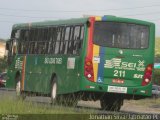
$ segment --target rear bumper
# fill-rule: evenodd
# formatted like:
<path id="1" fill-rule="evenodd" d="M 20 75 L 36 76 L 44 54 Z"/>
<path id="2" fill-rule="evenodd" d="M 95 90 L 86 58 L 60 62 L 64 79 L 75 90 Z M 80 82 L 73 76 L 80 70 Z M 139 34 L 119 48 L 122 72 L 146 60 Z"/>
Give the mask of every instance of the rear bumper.
<path id="1" fill-rule="evenodd" d="M 81 81 L 84 81 L 81 84 L 81 90 L 84 91 L 97 92 L 110 93 L 114 93 L 128 95 L 134 95 L 132 96 L 136 95 L 140 96 L 149 97 L 152 95 L 152 83 L 151 83 L 146 86 L 136 86 L 132 87 L 128 86 L 119 86 L 121 85 L 117 86 L 104 84 L 95 82 L 92 82 L 86 79 Z M 111 90 L 110 88 L 115 88 Z"/>

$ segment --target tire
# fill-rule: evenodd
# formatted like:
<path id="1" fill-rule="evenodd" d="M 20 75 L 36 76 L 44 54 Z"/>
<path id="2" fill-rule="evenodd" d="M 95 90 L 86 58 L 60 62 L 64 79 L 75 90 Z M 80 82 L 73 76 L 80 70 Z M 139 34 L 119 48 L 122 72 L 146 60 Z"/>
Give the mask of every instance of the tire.
<path id="1" fill-rule="evenodd" d="M 56 79 L 55 77 L 52 83 L 51 92 L 51 104 L 56 104 L 57 102 L 57 97 L 58 99 L 57 92 L 57 84 Z"/>
<path id="2" fill-rule="evenodd" d="M 17 80 L 15 88 L 16 90 L 16 96 L 19 100 L 20 99 L 24 100 L 26 97 L 25 92 L 24 94 L 21 90 L 21 84 L 20 77 L 21 76 L 17 77 L 16 82 Z"/>
<path id="3" fill-rule="evenodd" d="M 19 81 L 17 81 L 16 86 L 16 96 L 20 96 L 21 92 L 21 82 Z"/>
<path id="4" fill-rule="evenodd" d="M 120 109 L 123 103 L 123 99 L 122 99 L 117 96 L 118 97 L 114 96 L 104 96 L 100 101 L 101 108 L 102 110 L 113 111 L 120 111 Z"/>
<path id="5" fill-rule="evenodd" d="M 51 105 L 55 105 L 70 106 L 76 106 L 78 102 L 78 98 L 77 100 L 76 97 L 73 95 L 57 95 L 57 89 L 58 89 L 56 77 L 54 77 L 54 79 L 52 83 L 51 92 Z"/>
<path id="6" fill-rule="evenodd" d="M 5 87 L 5 85 L 3 84 L 1 84 L 0 87 L 1 88 Z"/>

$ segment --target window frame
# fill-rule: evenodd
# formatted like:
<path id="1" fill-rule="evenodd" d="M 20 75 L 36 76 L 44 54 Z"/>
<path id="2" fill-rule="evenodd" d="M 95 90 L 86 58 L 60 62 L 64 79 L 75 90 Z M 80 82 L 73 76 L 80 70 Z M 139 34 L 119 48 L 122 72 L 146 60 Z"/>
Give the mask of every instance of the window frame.
<path id="1" fill-rule="evenodd" d="M 84 40 L 85 28 L 85 24 L 76 24 L 74 25 L 58 25 L 54 26 L 36 27 L 29 28 L 17 29 L 22 31 L 20 35 L 20 37 L 18 41 L 18 46 L 17 51 L 18 49 L 18 54 L 28 54 L 32 55 L 37 54 L 42 54 L 42 55 L 46 54 L 51 55 L 49 54 L 58 55 L 79 55 L 82 48 L 82 44 Z M 68 51 L 69 51 L 69 43 L 72 42 L 78 42 L 76 41 L 81 41 L 81 48 L 75 53 L 73 53 L 73 50 L 70 54 Z M 74 38 L 75 33 L 75 29 L 78 25 L 80 28 L 79 32 L 79 36 L 80 38 L 76 40 Z M 69 27 L 68 39 L 69 40 L 65 40 L 67 27 L 68 29 Z M 58 53 L 55 53 L 56 49 L 56 43 L 59 42 L 58 49 Z M 58 40 L 57 36 L 59 30 L 60 34 L 60 36 L 59 40 Z M 83 38 L 82 40 L 81 38 L 81 32 L 83 32 Z M 42 49 L 39 52 L 38 51 L 39 49 Z M 43 46 L 43 48 L 41 47 L 39 46 Z M 61 50 L 60 52 L 60 48 L 61 46 Z M 40 33 L 45 32 L 42 34 Z M 82 30 L 83 27 L 83 31 Z M 43 50 L 44 49 L 44 52 Z"/>

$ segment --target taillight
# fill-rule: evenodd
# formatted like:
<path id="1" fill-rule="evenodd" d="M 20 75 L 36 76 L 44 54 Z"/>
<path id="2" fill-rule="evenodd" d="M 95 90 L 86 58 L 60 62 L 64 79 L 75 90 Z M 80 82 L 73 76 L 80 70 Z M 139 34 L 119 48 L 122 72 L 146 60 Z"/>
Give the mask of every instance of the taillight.
<path id="1" fill-rule="evenodd" d="M 92 60 L 88 58 L 86 58 L 85 61 L 84 70 L 84 74 L 87 79 L 91 81 L 94 81 L 94 76 L 93 67 Z"/>
<path id="2" fill-rule="evenodd" d="M 145 71 L 142 83 L 142 86 L 144 86 L 150 83 L 152 76 L 153 65 L 151 64 L 150 64 L 146 67 Z"/>

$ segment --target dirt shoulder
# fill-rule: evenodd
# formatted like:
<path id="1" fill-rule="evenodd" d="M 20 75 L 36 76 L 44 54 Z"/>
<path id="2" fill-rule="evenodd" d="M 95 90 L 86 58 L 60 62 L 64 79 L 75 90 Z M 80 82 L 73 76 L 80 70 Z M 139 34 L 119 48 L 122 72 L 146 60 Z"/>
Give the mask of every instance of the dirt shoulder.
<path id="1" fill-rule="evenodd" d="M 151 99 L 135 100 L 126 100 L 124 101 L 124 105 L 122 106 L 121 111 L 129 111 L 134 112 L 147 113 L 156 114 L 160 114 L 160 98 L 158 99 Z"/>

